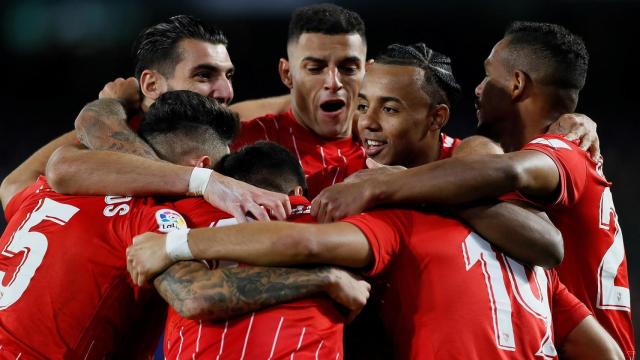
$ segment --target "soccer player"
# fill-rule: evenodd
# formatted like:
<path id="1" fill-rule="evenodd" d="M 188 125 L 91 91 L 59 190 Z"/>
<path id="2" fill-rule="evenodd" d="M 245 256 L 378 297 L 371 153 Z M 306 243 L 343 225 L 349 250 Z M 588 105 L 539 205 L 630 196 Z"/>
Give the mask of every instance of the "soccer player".
<path id="1" fill-rule="evenodd" d="M 142 93 L 142 101 L 139 107 L 137 103 L 130 112 L 145 111 L 156 98 L 168 90 L 190 90 L 217 100 L 221 103 L 228 104 L 234 95 L 231 80 L 234 70 L 227 49 L 227 39 L 221 31 L 190 16 L 179 15 L 143 30 L 135 42 L 136 72 L 137 79 L 121 80 L 108 84 L 100 94 L 102 99 L 89 104 L 76 120 L 77 131 L 63 135 L 38 151 L 4 179 L 0 188 L 0 198 L 5 207 L 14 194 L 35 181 L 38 176 L 44 173 L 47 162 L 54 151 L 61 146 L 77 143 L 77 139 L 90 148 L 132 153 L 158 160 L 158 155 L 128 127 L 137 128 L 142 116 L 137 114 L 128 118 L 119 102 L 110 98 L 122 88 L 138 100 Z M 212 172 L 209 200 L 240 217 L 247 211 L 262 219 L 268 219 L 267 212 L 258 205 L 263 205 L 274 212 L 277 218 L 285 218 L 288 207 L 287 198 L 279 194 L 270 193 Z M 102 115 L 101 122 L 93 121 L 98 113 Z M 127 87 L 128 83 L 133 83 L 134 87 Z M 126 101 L 129 96 L 122 96 Z"/>
<path id="2" fill-rule="evenodd" d="M 164 307 L 152 291 L 139 288 L 130 282 L 126 270 L 125 250 L 134 235 L 144 231 L 166 232 L 187 227 L 184 219 L 168 206 L 155 206 L 151 199 L 135 199 L 128 196 L 64 196 L 53 191 L 42 176 L 36 183 L 15 196 L 7 208 L 8 226 L 0 241 L 5 250 L 0 260 L 2 283 L 0 319 L 0 352 L 2 356 L 43 359 L 54 358 L 78 358 L 131 357 L 146 355 L 156 343 L 158 333 L 152 325 L 162 325 L 162 311 Z M 190 91 L 167 92 L 154 103 L 141 126 L 141 133 L 166 160 L 201 166 L 212 163 L 228 152 L 228 144 L 238 125 L 234 114 L 214 101 Z M 347 283 L 348 277 L 336 280 L 339 270 L 310 270 L 305 273 L 287 269 L 274 271 L 257 268 L 224 274 L 229 282 L 242 284 L 241 280 L 266 278 L 293 286 L 289 291 L 256 286 L 266 299 L 235 296 L 233 292 L 218 292 L 230 299 L 227 311 L 244 311 L 261 302 L 268 304 L 318 292 L 332 286 L 333 293 L 341 290 L 338 285 Z M 178 264 L 174 271 L 184 268 L 184 264 Z"/>
<path id="3" fill-rule="evenodd" d="M 169 310 L 165 334 L 164 349 L 166 358 L 190 357 L 247 359 L 260 358 L 282 359 L 299 358 L 335 358 L 343 356 L 342 339 L 344 318 L 327 297 L 312 297 L 252 312 L 243 316 L 227 320 L 224 316 L 235 315 L 224 308 L 227 297 L 220 298 L 211 294 L 219 292 L 219 285 L 204 264 L 195 262 L 191 266 L 192 270 L 177 272 L 169 270 L 155 279 L 165 283 L 158 288 L 163 295 L 178 306 Z M 259 187 L 290 195 L 293 211 L 289 221 L 308 223 L 313 222 L 309 214 L 309 202 L 303 197 L 304 175 L 297 159 L 281 146 L 268 142 L 260 142 L 245 148 L 222 159 L 216 168 L 223 174 Z M 190 226 L 208 226 L 217 228 L 238 223 L 232 216 L 212 207 L 200 198 L 189 198 L 175 203 L 176 210 L 183 214 Z M 267 298 L 265 294 L 259 294 L 249 275 L 235 280 L 239 284 L 228 284 L 245 296 Z M 254 278 L 269 288 L 290 293 L 289 286 L 303 286 L 287 281 Z M 361 294 L 355 306 L 351 305 L 351 318 L 357 314 L 366 301 L 368 286 L 365 282 L 359 285 Z M 187 301 L 182 298 L 171 300 L 173 287 L 187 287 L 197 293 Z M 213 322 L 194 320 L 194 311 L 198 313 L 213 314 L 223 321 Z M 213 266 L 224 271 L 232 270 L 239 264 L 226 261 L 215 261 Z M 188 277 L 182 276 L 179 281 L 171 281 L 172 277 L 187 273 Z M 326 276 L 336 276 L 337 270 L 326 271 Z"/>
<path id="4" fill-rule="evenodd" d="M 307 263 L 334 263 L 367 270 L 371 275 L 385 273 L 390 286 L 383 290 L 383 317 L 393 339 L 397 358 L 463 357 L 468 358 L 533 358 L 537 354 L 552 358 L 556 356 L 554 340 L 571 356 L 577 358 L 588 353 L 599 358 L 615 358 L 616 345 L 588 314 L 586 308 L 560 285 L 554 273 L 524 266 L 503 255 L 483 239 L 455 220 L 414 211 L 386 210 L 349 218 L 342 222 L 317 226 L 297 224 L 250 224 L 246 226 L 192 230 L 189 236 L 189 247 L 195 257 L 239 260 L 262 265 Z M 452 76 L 448 58 L 429 50 L 421 44 L 413 47 L 394 45 L 378 58 L 367 74 L 360 95 L 360 130 L 363 135 L 373 132 L 386 143 L 385 148 L 372 155 L 390 162 L 417 159 L 416 166 L 451 150 L 440 142 L 440 128 L 448 119 L 448 102 L 458 87 Z M 484 229 L 516 223 L 507 239 L 514 243 L 529 237 L 530 244 L 561 244 L 556 231 L 549 223 L 530 221 L 531 215 L 510 204 L 501 204 L 480 210 L 487 215 L 474 224 Z M 139 271 L 159 270 L 169 262 L 165 253 L 163 239 L 145 234 L 128 252 L 135 278 L 141 279 Z M 500 225 L 490 218 L 512 218 Z M 534 279 L 535 288 L 530 288 L 529 279 Z M 407 128 L 416 133 L 407 136 Z"/>
<path id="5" fill-rule="evenodd" d="M 622 234 L 613 203 L 610 186 L 602 171 L 602 158 L 595 162 L 573 142 L 556 136 L 543 134 L 557 114 L 574 110 L 586 78 L 588 55 L 582 40 L 562 27 L 550 24 L 513 23 L 485 61 L 486 77 L 476 89 L 480 132 L 495 138 L 509 154 L 452 159 L 370 179 L 356 184 L 342 184 L 318 196 L 316 204 L 326 219 L 338 218 L 347 214 L 358 213 L 368 207 L 385 204 L 428 203 L 452 204 L 518 191 L 518 199 L 525 199 L 547 212 L 564 237 L 565 259 L 557 269 L 561 280 L 589 309 L 616 340 L 628 359 L 635 356 L 630 309 L 627 267 Z"/>

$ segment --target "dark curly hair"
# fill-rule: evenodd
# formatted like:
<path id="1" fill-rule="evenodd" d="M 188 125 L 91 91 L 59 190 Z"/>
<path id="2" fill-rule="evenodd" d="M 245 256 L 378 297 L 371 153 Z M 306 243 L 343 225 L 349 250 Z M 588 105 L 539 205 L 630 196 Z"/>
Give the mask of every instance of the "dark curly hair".
<path id="1" fill-rule="evenodd" d="M 460 97 L 461 89 L 454 76 L 452 71 L 450 58 L 429 48 L 423 42 L 411 45 L 393 44 L 389 46 L 380 54 L 375 59 L 374 63 L 392 65 L 405 65 L 417 67 L 424 71 L 424 79 L 421 87 L 434 105 L 441 104 L 445 104 L 449 106 Z"/>

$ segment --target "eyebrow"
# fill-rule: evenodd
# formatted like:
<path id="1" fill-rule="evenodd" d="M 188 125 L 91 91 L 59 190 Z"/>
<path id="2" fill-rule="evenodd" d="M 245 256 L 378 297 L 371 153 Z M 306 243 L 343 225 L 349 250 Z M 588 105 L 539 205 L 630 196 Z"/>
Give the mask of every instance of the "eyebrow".
<path id="1" fill-rule="evenodd" d="M 368 100 L 367 96 L 366 95 L 362 93 L 358 93 L 358 97 L 364 99 L 364 100 Z"/>
<path id="2" fill-rule="evenodd" d="M 193 66 L 192 72 L 203 70 L 207 70 L 215 72 L 222 72 L 223 70 L 221 67 L 209 64 L 199 64 L 194 67 Z M 230 68 L 225 71 L 226 72 L 233 71 L 235 70 L 234 66 L 231 66 Z"/>
<path id="3" fill-rule="evenodd" d="M 400 98 L 389 96 L 384 96 L 380 98 L 382 102 L 391 102 L 389 101 L 397 102 L 404 105 L 404 103 Z"/>
<path id="4" fill-rule="evenodd" d="M 311 56 L 307 56 L 303 58 L 302 61 L 307 61 L 323 63 L 327 63 L 327 61 L 323 59 Z"/>

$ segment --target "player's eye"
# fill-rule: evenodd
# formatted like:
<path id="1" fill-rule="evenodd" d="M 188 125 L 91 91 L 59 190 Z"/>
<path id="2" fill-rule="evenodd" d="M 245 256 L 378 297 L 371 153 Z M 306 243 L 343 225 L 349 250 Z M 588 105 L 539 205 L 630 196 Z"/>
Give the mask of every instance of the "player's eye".
<path id="1" fill-rule="evenodd" d="M 360 113 L 365 114 L 368 110 L 368 105 L 361 103 L 357 105 L 357 111 Z"/>
<path id="2" fill-rule="evenodd" d="M 381 108 L 384 113 L 390 114 L 394 114 L 400 112 L 396 109 L 388 106 L 385 106 Z"/>

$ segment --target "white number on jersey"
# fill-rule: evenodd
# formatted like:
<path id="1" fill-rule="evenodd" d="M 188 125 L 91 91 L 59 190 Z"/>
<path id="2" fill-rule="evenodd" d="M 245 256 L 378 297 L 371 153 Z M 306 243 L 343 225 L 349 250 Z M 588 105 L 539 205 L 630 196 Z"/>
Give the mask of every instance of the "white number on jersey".
<path id="1" fill-rule="evenodd" d="M 2 251 L 2 255 L 9 257 L 15 256 L 21 252 L 25 253 L 24 258 L 15 271 L 12 278 L 5 280 L 6 272 L 0 271 L 0 310 L 6 309 L 18 300 L 27 288 L 38 267 L 39 267 L 44 257 L 48 247 L 48 241 L 46 236 L 42 233 L 29 231 L 34 227 L 43 221 L 48 220 L 60 225 L 65 225 L 79 210 L 78 208 L 70 205 L 60 203 L 47 198 L 41 199 L 36 207 L 27 217 L 23 224 L 18 228 Z M 7 286 L 1 285 L 7 283 Z"/>
<path id="2" fill-rule="evenodd" d="M 503 276 L 501 264 L 498 260 L 496 254 L 489 243 L 473 232 L 467 236 L 462 246 L 467 271 L 479 262 L 483 272 L 491 306 L 494 332 L 497 348 L 516 352 L 516 347 L 513 329 L 511 301 L 507 291 L 507 286 Z M 544 321 L 546 328 L 546 333 L 535 356 L 545 358 L 558 356 L 552 341 L 551 332 L 552 319 L 547 291 L 547 275 L 541 267 L 533 267 L 533 277 L 541 298 L 537 298 L 532 291 L 524 266 L 505 255 L 501 255 L 505 261 L 512 290 L 518 302 L 524 309 L 535 317 Z"/>
<path id="3" fill-rule="evenodd" d="M 616 230 L 614 241 L 603 257 L 599 266 L 598 273 L 598 290 L 596 306 L 601 309 L 630 311 L 630 292 L 628 288 L 614 285 L 614 281 L 625 256 L 623 237 L 622 233 L 613 201 L 611 192 L 609 187 L 605 187 L 600 202 L 600 228 L 609 230 L 613 222 Z"/>

